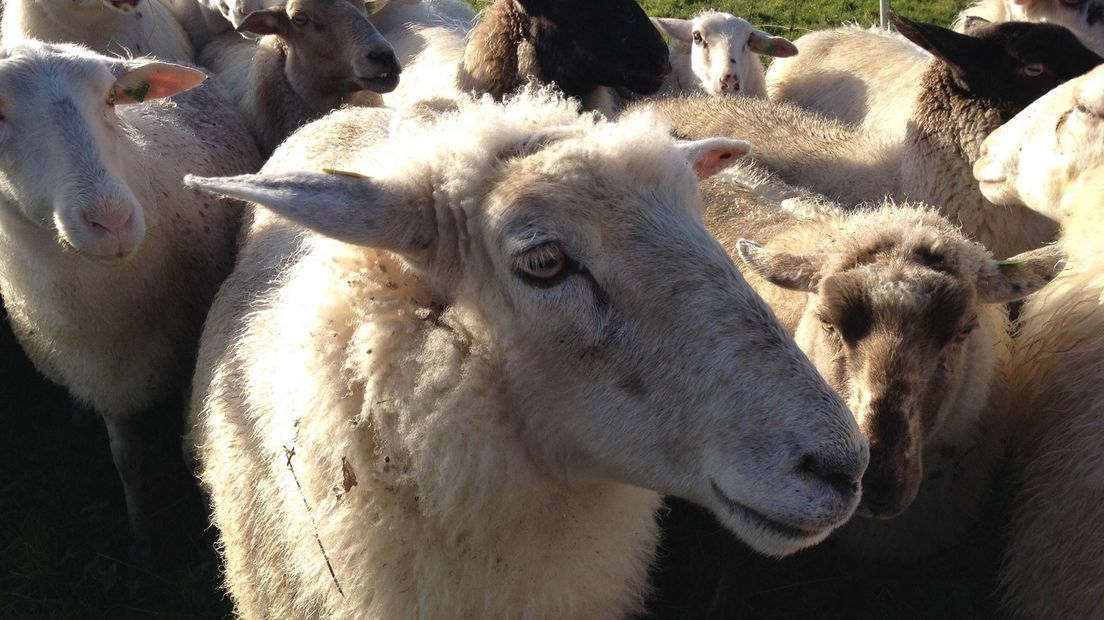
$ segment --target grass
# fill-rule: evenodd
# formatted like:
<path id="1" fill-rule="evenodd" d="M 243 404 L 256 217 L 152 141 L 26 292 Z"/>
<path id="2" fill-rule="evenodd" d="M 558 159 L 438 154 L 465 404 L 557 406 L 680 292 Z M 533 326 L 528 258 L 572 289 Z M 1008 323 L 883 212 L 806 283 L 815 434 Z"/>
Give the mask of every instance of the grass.
<path id="1" fill-rule="evenodd" d="M 170 567 L 153 573 L 130 566 L 125 552 L 127 539 L 125 511 L 102 425 L 72 426 L 67 395 L 34 373 L 0 315 L 0 417 L 5 429 L 0 435 L 0 620 L 28 618 L 218 618 L 227 616 L 230 607 L 217 588 L 218 566 L 212 547 L 212 532 L 204 530 L 201 504 L 193 488 L 176 489 L 163 506 L 161 527 L 175 536 L 176 548 Z M 701 605 L 719 584 L 726 617 L 773 618 L 995 618 L 991 595 L 998 537 L 993 527 L 979 527 L 964 546 L 923 562 L 862 566 L 842 559 L 823 546 L 780 561 L 752 554 L 698 510 L 680 505 L 665 518 L 691 525 L 681 547 L 664 550 L 669 570 L 657 576 L 660 589 L 653 606 L 667 617 L 701 617 Z M 705 1 L 699 0 L 642 0 L 648 14 L 687 17 L 706 7 L 733 12 L 790 39 L 808 30 L 833 26 L 845 21 L 867 25 L 877 21 L 877 2 L 778 0 Z M 960 0 L 895 0 L 892 8 L 910 17 L 946 25 L 967 2 Z"/>

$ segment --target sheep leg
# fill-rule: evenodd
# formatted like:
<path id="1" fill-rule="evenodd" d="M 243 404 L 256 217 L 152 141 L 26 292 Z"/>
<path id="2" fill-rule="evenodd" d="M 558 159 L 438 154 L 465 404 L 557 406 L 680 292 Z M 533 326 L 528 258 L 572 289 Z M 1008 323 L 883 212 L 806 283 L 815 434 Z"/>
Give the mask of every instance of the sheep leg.
<path id="1" fill-rule="evenodd" d="M 104 416 L 113 460 L 122 483 L 131 534 L 130 556 L 132 560 L 141 565 L 149 565 L 152 559 L 152 533 L 149 526 L 142 481 L 143 477 L 143 445 L 136 419 L 129 417 L 120 419 Z"/>

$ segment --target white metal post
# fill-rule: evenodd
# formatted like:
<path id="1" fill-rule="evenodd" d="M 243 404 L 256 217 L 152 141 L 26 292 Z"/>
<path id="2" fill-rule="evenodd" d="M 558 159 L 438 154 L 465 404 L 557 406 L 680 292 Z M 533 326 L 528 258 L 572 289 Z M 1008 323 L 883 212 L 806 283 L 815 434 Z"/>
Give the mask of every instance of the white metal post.
<path id="1" fill-rule="evenodd" d="M 888 7 L 888 0 L 880 0 L 880 25 L 881 29 L 885 30 L 889 30 Z"/>

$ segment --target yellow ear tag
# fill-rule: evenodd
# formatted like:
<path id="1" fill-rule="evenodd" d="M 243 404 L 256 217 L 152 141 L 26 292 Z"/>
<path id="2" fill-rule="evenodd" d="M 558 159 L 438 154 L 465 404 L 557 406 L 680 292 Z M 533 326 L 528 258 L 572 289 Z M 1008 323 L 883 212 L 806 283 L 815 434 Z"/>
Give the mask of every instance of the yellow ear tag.
<path id="1" fill-rule="evenodd" d="M 326 168 L 322 168 L 322 172 L 326 174 L 344 176 L 353 178 L 364 179 L 369 179 L 370 177 L 356 172 L 348 171 Z"/>

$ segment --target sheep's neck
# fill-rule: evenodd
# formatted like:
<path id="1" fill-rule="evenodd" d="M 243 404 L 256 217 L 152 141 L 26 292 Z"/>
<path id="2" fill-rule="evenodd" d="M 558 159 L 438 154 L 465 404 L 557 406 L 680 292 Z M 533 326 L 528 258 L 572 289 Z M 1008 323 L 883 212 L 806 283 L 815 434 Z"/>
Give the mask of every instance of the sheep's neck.
<path id="1" fill-rule="evenodd" d="M 463 88 L 488 94 L 499 100 L 521 86 L 522 62 L 521 45 L 527 39 L 530 25 L 528 17 L 514 6 L 513 2 L 500 0 L 490 7 L 471 33 L 459 72 L 459 82 Z"/>
<path id="2" fill-rule="evenodd" d="M 935 61 L 922 76 L 921 87 L 908 128 L 908 142 L 913 143 L 925 143 L 938 150 L 953 153 L 970 165 L 977 160 L 982 141 L 994 130 L 1013 116 L 1012 110 L 990 99 L 976 97 L 966 93 L 956 81 L 948 68 L 943 63 Z"/>

